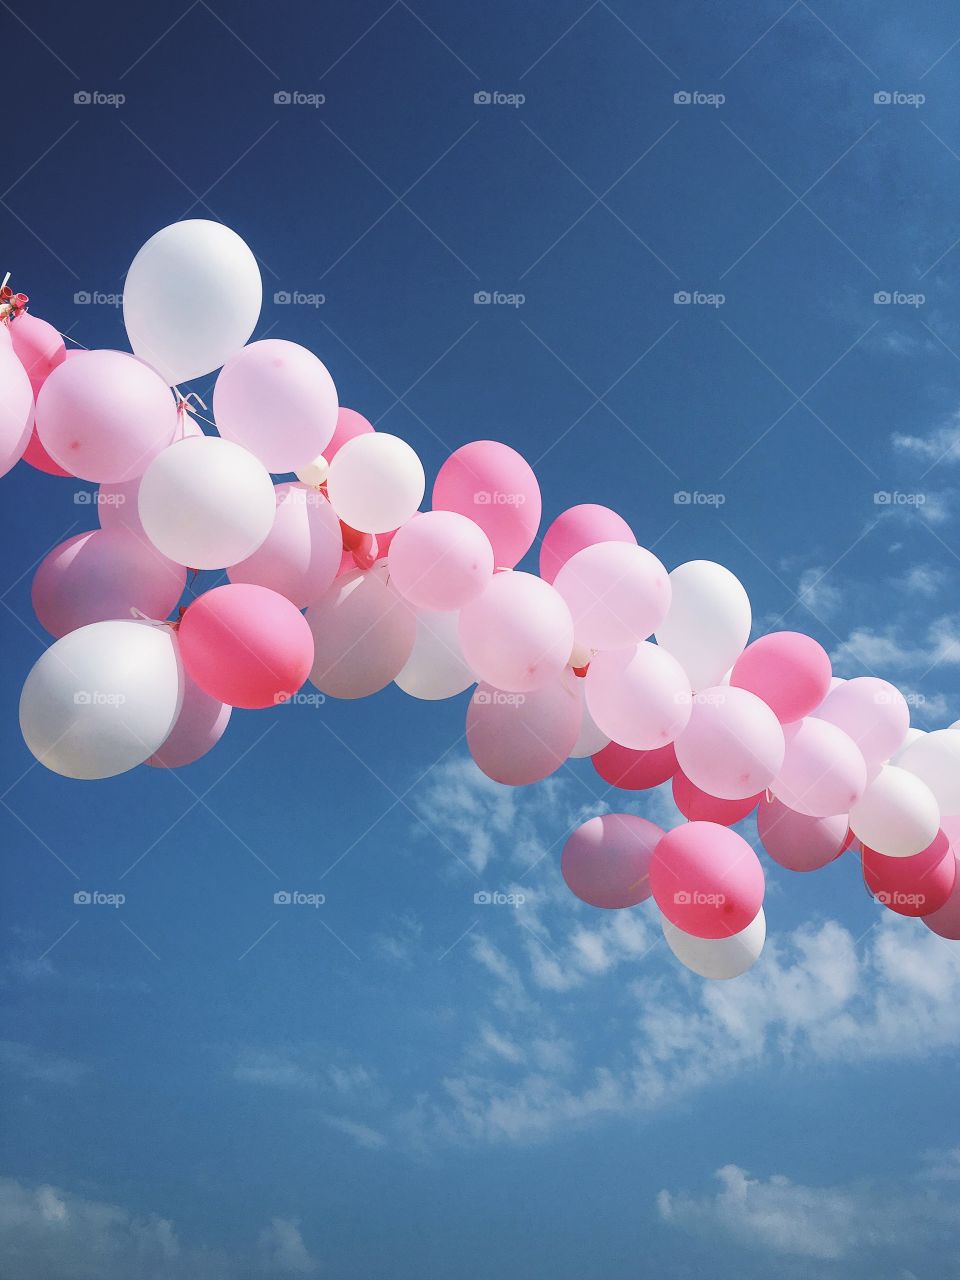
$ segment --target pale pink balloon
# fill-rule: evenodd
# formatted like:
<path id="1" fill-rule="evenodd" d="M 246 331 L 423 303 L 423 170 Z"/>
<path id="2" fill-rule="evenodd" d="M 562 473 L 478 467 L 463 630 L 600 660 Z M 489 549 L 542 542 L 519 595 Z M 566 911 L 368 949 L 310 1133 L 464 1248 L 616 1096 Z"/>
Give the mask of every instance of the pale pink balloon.
<path id="1" fill-rule="evenodd" d="M 785 752 L 783 763 L 770 788 L 774 795 L 795 811 L 815 817 L 847 815 L 863 794 L 867 784 L 867 767 L 860 749 L 846 733 L 830 722 L 810 716 L 784 726 Z"/>
<path id="2" fill-rule="evenodd" d="M 909 707 L 901 692 L 887 681 L 874 677 L 856 677 L 835 687 L 814 712 L 817 717 L 836 725 L 847 733 L 860 748 L 869 767 L 888 761 L 903 743 L 909 728 Z"/>
<path id="3" fill-rule="evenodd" d="M 325 365 L 307 348 L 282 339 L 265 339 L 247 344 L 223 366 L 214 388 L 213 407 L 220 434 L 252 452 L 271 473 L 294 472 L 323 453 L 335 430 L 338 413 L 337 391 Z"/>
<path id="4" fill-rule="evenodd" d="M 587 547 L 604 542 L 618 542 L 636 545 L 636 538 L 629 526 L 617 513 L 606 507 L 594 504 L 582 504 L 563 511 L 552 523 L 544 536 L 540 551 L 540 577 L 553 584 L 561 567 L 573 556 Z"/>
<path id="5" fill-rule="evenodd" d="M 52 370 L 63 363 L 66 357 L 65 343 L 59 332 L 52 325 L 28 312 L 23 312 L 9 323 L 9 332 L 13 349 L 28 374 L 35 397 Z"/>
<path id="6" fill-rule="evenodd" d="M 233 709 L 208 694 L 185 672 L 183 700 L 180 713 L 169 736 L 159 749 L 145 763 L 155 768 L 179 768 L 194 762 L 212 749 L 224 734 Z"/>
<path id="7" fill-rule="evenodd" d="M 28 375 L 11 347 L 3 346 L 0 350 L 0 476 L 6 474 L 22 457 L 30 439 L 34 415 L 34 398 Z"/>
<path id="8" fill-rule="evenodd" d="M 251 556 L 228 568 L 227 572 L 230 582 L 257 584 L 278 592 L 300 608 L 313 604 L 327 591 L 337 574 L 343 550 L 340 522 L 325 496 L 318 489 L 298 483 L 282 483 L 275 486 L 276 514 L 273 525 L 265 540 Z"/>
<path id="9" fill-rule="evenodd" d="M 717 686 L 695 694 L 689 723 L 675 743 L 680 767 L 693 783 L 709 794 L 724 799 L 742 799 L 756 794 L 769 786 L 782 767 L 785 751 L 783 728 L 766 703 L 746 690 Z"/>
<path id="10" fill-rule="evenodd" d="M 780 631 L 761 637 L 746 648 L 734 664 L 730 678 L 731 686 L 747 689 L 769 705 L 782 724 L 794 722 L 808 715 L 820 706 L 830 689 L 832 666 L 826 651 L 813 639 L 798 632 Z"/>
<path id="11" fill-rule="evenodd" d="M 691 692 L 689 682 L 680 664 L 663 649 L 649 642 L 644 642 L 630 649 L 618 649 L 597 654 L 591 662 L 585 680 L 586 697 L 589 710 L 597 726 L 615 742 L 635 750 L 650 751 L 673 742 L 687 725 L 691 712 Z"/>
<path id="12" fill-rule="evenodd" d="M 493 576 L 482 593 L 463 608 L 460 614 L 459 635 L 464 658 L 480 679 L 500 689 L 516 692 L 530 691 L 555 680 L 565 668 L 573 645 L 573 626 L 567 606 L 555 589 L 534 575 L 520 572 L 501 572 Z"/>
<path id="13" fill-rule="evenodd" d="M 165 620 L 181 598 L 186 583 L 186 570 L 167 559 L 144 538 L 122 529 L 95 529 L 72 537 L 51 550 L 41 562 L 32 581 L 32 601 L 37 617 L 46 630 L 58 638 L 83 626 L 100 621 L 130 619 L 134 608 L 150 619 Z"/>
<path id="14" fill-rule="evenodd" d="M 335 429 L 332 436 L 321 452 L 328 463 L 332 460 L 341 447 L 356 436 L 373 432 L 374 428 L 370 422 L 360 414 L 354 410 L 341 406 L 338 411 Z"/>
<path id="15" fill-rule="evenodd" d="M 575 641 L 586 648 L 602 650 L 628 647 L 648 638 L 665 618 L 670 605 L 671 591 L 669 574 L 658 558 L 644 548 L 621 541 L 606 541 L 589 546 L 571 556 L 557 574 L 553 585 L 567 603 L 573 619 Z"/>
<path id="16" fill-rule="evenodd" d="M 482 772 L 495 781 L 513 786 L 526 785 L 541 780 L 554 772 L 566 761 L 579 735 L 580 721 L 580 703 L 571 683 L 575 678 L 565 673 L 538 689 L 524 693 L 505 692 L 482 682 L 475 691 L 467 708 L 466 737 L 471 755 Z"/>
<path id="17" fill-rule="evenodd" d="M 649 750 L 637 750 L 625 747 L 615 742 L 611 742 L 591 758 L 599 776 L 610 785 L 626 790 L 646 790 L 660 785 L 674 776 L 678 768 L 675 750 L 672 742 L 662 747 Z"/>
<path id="18" fill-rule="evenodd" d="M 953 941 L 960 941 L 960 862 L 958 860 L 953 890 L 944 904 L 938 909 L 923 916 L 922 921 L 933 932 L 943 938 Z M 950 842 L 950 846 L 956 861 L 960 843 L 960 817 L 944 817 L 942 821 L 942 829 Z"/>
<path id="19" fill-rule="evenodd" d="M 315 658 L 309 679 L 324 693 L 343 699 L 355 699 L 376 693 L 396 678 L 410 657 L 416 637 L 416 613 L 388 583 L 385 571 L 380 565 L 367 571 L 355 570 L 337 578 L 325 594 L 308 610 L 307 619 L 315 640 Z"/>
<path id="20" fill-rule="evenodd" d="M 664 834 L 662 829 L 649 821 L 631 814 L 612 813 L 594 817 L 577 828 L 568 839 L 562 852 L 561 869 L 566 884 L 577 897 L 592 906 L 607 909 L 617 909 L 635 906 L 650 896 L 650 864 L 654 851 Z"/>
<path id="21" fill-rule="evenodd" d="M 453 511 L 432 511 L 416 514 L 396 532 L 389 544 L 388 562 L 391 579 L 397 591 L 415 607 L 437 611 L 456 611 L 477 598 L 490 582 L 494 567 L 493 550 L 485 533 L 474 521 Z"/>
<path id="22" fill-rule="evenodd" d="M 47 378 L 38 397 L 36 421 L 40 440 L 51 457 L 73 475 L 90 481 L 112 483 L 131 479 L 142 474 L 153 459 L 175 439 L 178 418 L 175 402 L 169 388 L 151 368 L 131 355 L 111 350 L 83 351 L 58 366 Z"/>
<path id="23" fill-rule="evenodd" d="M 886 857 L 867 847 L 862 848 L 861 861 L 864 881 L 868 889 L 881 904 L 898 914 L 913 917 L 927 916 L 947 905 L 956 884 L 957 861 L 946 834 L 941 830 L 926 849 L 910 857 Z"/>
<path id="24" fill-rule="evenodd" d="M 97 514 L 102 529 L 124 529 L 146 539 L 146 535 L 139 517 L 138 499 L 141 477 L 137 475 L 134 479 L 114 484 L 101 484 L 95 498 Z"/>
<path id="25" fill-rule="evenodd" d="M 673 776 L 672 788 L 674 801 L 683 817 L 690 821 L 705 821 L 727 826 L 732 826 L 746 817 L 756 808 L 761 798 L 760 794 L 737 800 L 727 800 L 712 796 L 697 787 L 678 769 Z"/>
<path id="26" fill-rule="evenodd" d="M 530 548 L 539 526 L 541 513 L 541 496 L 536 476 L 524 458 L 510 447 L 495 441 L 482 440 L 470 443 L 455 451 L 443 464 L 436 478 L 432 498 L 432 508 L 456 511 L 476 522 L 487 535 L 492 546 L 497 567 L 512 569 Z"/>
<path id="27" fill-rule="evenodd" d="M 754 850 L 741 836 L 727 827 L 710 822 L 685 823 L 666 834 L 654 851 L 650 867 L 650 878 L 653 897 L 665 917 L 683 932 L 702 938 L 724 938 L 740 932 L 756 917 L 762 905 L 764 893 L 764 872 Z"/>
<path id="28" fill-rule="evenodd" d="M 819 818 L 798 813 L 776 799 L 764 798 L 760 802 L 757 817 L 758 834 L 766 851 L 775 862 L 789 870 L 797 872 L 807 872 L 819 869 L 836 859 L 848 847 L 850 836 L 848 821 L 845 814 Z"/>
<path id="29" fill-rule="evenodd" d="M 60 477 L 66 477 L 72 474 L 52 459 L 40 440 L 35 424 L 31 431 L 27 445 L 22 456 L 24 461 L 36 469 L 47 474 Z"/>

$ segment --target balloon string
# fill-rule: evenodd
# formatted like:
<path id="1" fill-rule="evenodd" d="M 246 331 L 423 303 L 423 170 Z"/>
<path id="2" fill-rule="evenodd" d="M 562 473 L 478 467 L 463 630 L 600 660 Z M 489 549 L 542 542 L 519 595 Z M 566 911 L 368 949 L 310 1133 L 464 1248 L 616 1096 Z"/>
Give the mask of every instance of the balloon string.
<path id="1" fill-rule="evenodd" d="M 134 619 L 155 627 L 168 627 L 175 631 L 179 628 L 179 623 L 185 611 L 185 607 L 180 605 L 179 615 L 176 620 L 171 620 L 167 619 L 161 620 L 152 618 L 147 615 L 136 606 L 130 606 L 130 615 Z"/>

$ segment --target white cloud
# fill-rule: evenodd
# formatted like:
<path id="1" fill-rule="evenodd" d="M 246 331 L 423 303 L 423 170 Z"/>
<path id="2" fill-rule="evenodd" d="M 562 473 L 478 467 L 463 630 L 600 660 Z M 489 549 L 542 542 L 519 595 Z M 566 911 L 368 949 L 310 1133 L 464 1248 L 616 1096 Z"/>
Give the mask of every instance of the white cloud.
<path id="1" fill-rule="evenodd" d="M 265 1273 L 271 1275 L 314 1275 L 319 1269 L 319 1265 L 311 1256 L 305 1245 L 298 1225 L 290 1219 L 275 1217 L 261 1233 L 259 1240 L 260 1265 Z"/>
<path id="2" fill-rule="evenodd" d="M 960 461 L 960 412 L 957 412 L 949 422 L 925 435 L 912 435 L 904 433 L 895 433 L 892 438 L 892 444 L 895 449 L 924 461 L 932 463 Z"/>
<path id="3" fill-rule="evenodd" d="M 27 1081 L 52 1085 L 74 1085 L 87 1073 L 88 1067 L 81 1062 L 47 1053 L 33 1046 L 14 1041 L 0 1041 L 0 1069 Z"/>

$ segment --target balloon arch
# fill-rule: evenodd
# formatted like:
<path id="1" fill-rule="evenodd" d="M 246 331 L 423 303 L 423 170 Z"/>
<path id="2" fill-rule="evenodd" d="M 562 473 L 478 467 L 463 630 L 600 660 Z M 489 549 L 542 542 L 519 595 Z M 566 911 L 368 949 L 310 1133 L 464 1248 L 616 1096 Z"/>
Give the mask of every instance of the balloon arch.
<path id="1" fill-rule="evenodd" d="M 27 675 L 19 707 L 23 738 L 38 762 L 67 778 L 102 779 L 139 766 L 181 768 L 208 752 L 224 733 L 233 707 L 264 708 L 288 700 L 309 680 L 326 696 L 369 697 L 393 681 L 411 697 L 444 700 L 475 686 L 465 714 L 468 749 L 485 775 L 513 787 L 543 780 L 570 758 L 589 756 L 602 779 L 629 792 L 671 783 L 682 823 L 667 832 L 638 815 L 614 813 L 592 818 L 571 834 L 561 857 L 564 879 L 578 897 L 597 908 L 622 910 L 653 896 L 673 954 L 704 978 L 734 978 L 754 964 L 764 943 L 764 874 L 756 851 L 732 826 L 755 813 L 760 844 L 778 864 L 798 872 L 816 870 L 855 846 L 868 888 L 884 906 L 960 941 L 960 729 L 911 729 L 908 704 L 899 689 L 879 678 L 837 679 L 825 650 L 809 636 L 783 630 L 749 641 L 752 608 L 741 582 L 719 563 L 693 560 L 668 571 L 616 512 L 599 505 L 576 505 L 556 518 L 542 539 L 539 575 L 516 570 L 541 525 L 541 496 L 532 468 L 507 444 L 478 440 L 453 452 L 435 478 L 430 511 L 420 512 L 426 476 L 414 449 L 340 404 L 324 363 L 304 347 L 278 338 L 249 342 L 260 313 L 263 289 L 254 255 L 234 231 L 208 220 L 186 220 L 162 229 L 139 250 L 125 279 L 124 318 L 132 352 L 66 350 L 63 337 L 5 285 L 0 296 L 0 475 L 21 460 L 43 471 L 96 483 L 100 525 L 50 550 L 36 571 L 31 595 L 39 622 L 56 638 Z M 219 369 L 212 398 L 217 435 L 202 433 L 194 404 L 176 386 Z M 199 595 L 174 621 L 189 569 L 225 569 L 230 582 Z"/>

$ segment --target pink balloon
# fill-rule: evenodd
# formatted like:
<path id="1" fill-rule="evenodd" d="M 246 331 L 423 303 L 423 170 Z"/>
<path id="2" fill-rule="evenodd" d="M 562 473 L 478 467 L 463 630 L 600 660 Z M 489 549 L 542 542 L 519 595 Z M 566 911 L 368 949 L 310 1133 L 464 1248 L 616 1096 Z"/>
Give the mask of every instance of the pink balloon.
<path id="1" fill-rule="evenodd" d="M 29 379 L 25 370 L 13 351 L 12 347 L 5 346 L 0 349 L 0 476 L 6 474 L 22 457 L 30 439 L 34 413 L 34 398 Z"/>
<path id="2" fill-rule="evenodd" d="M 337 574 L 343 550 L 340 522 L 323 493 L 318 489 L 298 483 L 282 483 L 275 486 L 276 514 L 273 525 L 265 540 L 251 556 L 228 568 L 227 572 L 230 582 L 256 584 L 278 592 L 300 608 L 313 604 L 327 591 Z"/>
<path id="3" fill-rule="evenodd" d="M 817 817 L 848 813 L 861 797 L 867 785 L 867 767 L 860 749 L 847 734 L 830 722 L 810 716 L 784 726 L 785 752 L 782 768 L 769 786 L 774 795 L 795 811 Z"/>
<path id="4" fill-rule="evenodd" d="M 194 762 L 208 752 L 223 736 L 233 709 L 207 694 L 185 672 L 183 701 L 180 713 L 169 736 L 155 754 L 146 761 L 148 765 L 158 768 L 178 768 Z"/>
<path id="5" fill-rule="evenodd" d="M 816 717 L 830 722 L 846 732 L 859 747 L 869 767 L 878 765 L 888 760 L 904 742 L 909 726 L 909 708 L 901 692 L 889 682 L 873 677 L 860 677 L 843 682 L 835 687 L 816 710 Z"/>
<path id="6" fill-rule="evenodd" d="M 540 552 L 540 577 L 553 584 L 561 567 L 573 556 L 585 548 L 601 542 L 618 542 L 636 545 L 636 538 L 629 526 L 617 513 L 606 507 L 594 504 L 582 504 L 568 509 L 560 514 L 549 527 L 542 541 Z"/>
<path id="7" fill-rule="evenodd" d="M 530 548 L 540 523 L 541 497 L 535 474 L 520 454 L 502 443 L 485 440 L 470 443 L 455 451 L 442 466 L 436 478 L 432 498 L 432 508 L 456 511 L 477 523 L 487 535 L 492 546 L 497 568 L 513 568 Z"/>
<path id="8" fill-rule="evenodd" d="M 315 639 L 315 658 L 310 676 L 312 683 L 325 693 L 342 699 L 355 699 L 376 693 L 397 677 L 410 657 L 416 636 L 416 614 L 388 582 L 385 570 L 379 566 L 367 571 L 354 570 L 338 577 L 325 594 L 308 610 L 307 619 Z"/>
<path id="9" fill-rule="evenodd" d="M 573 619 L 575 641 L 586 648 L 603 650 L 628 647 L 648 638 L 666 617 L 671 597 L 671 586 L 668 573 L 658 558 L 644 548 L 621 541 L 605 541 L 586 547 L 569 558 L 556 575 L 554 586 L 567 603 Z"/>
<path id="10" fill-rule="evenodd" d="M 930 846 L 918 854 L 908 857 L 888 857 L 864 847 L 861 856 L 864 881 L 872 894 L 884 905 L 898 914 L 915 917 L 928 915 L 944 907 L 949 900 L 956 884 L 957 861 L 946 834 L 941 830 Z"/>
<path id="11" fill-rule="evenodd" d="M 660 785 L 675 775 L 678 765 L 673 742 L 662 747 L 644 751 L 631 749 L 611 741 L 607 746 L 593 756 L 592 761 L 599 776 L 610 785 L 627 790 L 646 790 Z"/>
<path id="12" fill-rule="evenodd" d="M 357 436 L 373 432 L 374 428 L 367 419 L 354 410 L 341 406 L 338 411 L 335 429 L 331 438 L 322 451 L 324 458 L 329 463 L 343 445 Z"/>
<path id="13" fill-rule="evenodd" d="M 63 363 L 66 357 L 65 343 L 59 332 L 52 325 L 28 312 L 23 312 L 9 323 L 9 332 L 13 349 L 28 374 L 35 397 L 53 369 Z"/>
<path id="14" fill-rule="evenodd" d="M 655 849 L 664 836 L 663 830 L 649 821 L 631 814 L 614 813 L 594 817 L 577 828 L 568 839 L 563 849 L 561 868 L 565 883 L 577 897 L 594 907 L 612 909 L 635 906 L 650 896 L 650 864 Z"/>
<path id="15" fill-rule="evenodd" d="M 171 391 L 151 368 L 134 357 L 114 350 L 83 351 L 58 366 L 46 379 L 37 402 L 37 428 L 42 444 L 53 459 L 72 474 L 91 481 L 112 483 L 140 476 L 155 456 L 174 440 L 178 415 Z"/>
<path id="16" fill-rule="evenodd" d="M 676 747 L 680 767 L 693 783 L 709 794 L 724 799 L 742 799 L 756 794 L 769 786 L 783 765 L 785 742 L 781 725 L 765 702 L 746 690 L 718 686 L 695 694 L 689 723 L 677 740 Z"/>
<path id="17" fill-rule="evenodd" d="M 825 650 L 813 639 L 800 633 L 783 631 L 764 636 L 747 646 L 734 665 L 730 678 L 730 684 L 754 693 L 770 706 L 781 723 L 791 723 L 809 715 L 821 704 L 829 691 L 832 674 L 831 662 Z"/>
<path id="18" fill-rule="evenodd" d="M 960 941 L 960 862 L 957 862 L 954 887 L 945 903 L 940 907 L 922 917 L 923 924 L 940 937 L 953 941 Z M 946 818 L 942 818 L 942 830 L 947 837 L 956 862 L 958 849 L 960 849 L 960 817 Z"/>
<path id="19" fill-rule="evenodd" d="M 591 662 L 585 680 L 587 706 L 596 724 L 612 741 L 636 750 L 650 751 L 673 742 L 684 729 L 691 715 L 691 692 L 689 682 L 680 664 L 665 650 L 649 642 L 644 642 L 634 647 L 598 653 Z"/>
<path id="20" fill-rule="evenodd" d="M 756 917 L 762 905 L 764 893 L 764 874 L 757 855 L 745 840 L 727 827 L 713 823 L 696 821 L 685 824 L 667 833 L 655 849 L 650 866 L 650 877 L 653 896 L 664 916 L 685 933 L 702 938 L 725 938 L 740 932 Z"/>
<path id="21" fill-rule="evenodd" d="M 66 477 L 72 474 L 54 461 L 44 447 L 34 424 L 32 428 L 29 440 L 22 456 L 24 461 L 36 469 L 44 473 L 60 477 Z"/>
<path id="22" fill-rule="evenodd" d="M 459 638 L 465 660 L 481 681 L 485 681 L 500 689 L 515 692 L 527 692 L 554 681 L 566 667 L 573 645 L 573 626 L 567 606 L 555 589 L 534 575 L 520 572 L 503 572 L 493 575 L 482 593 L 463 608 L 460 613 Z"/>
<path id="23" fill-rule="evenodd" d="M 680 813 L 689 821 L 706 821 L 730 827 L 745 818 L 755 809 L 761 798 L 760 794 L 737 800 L 725 800 L 710 795 L 694 785 L 680 770 L 674 773 L 672 787 L 674 800 Z"/>
<path id="24" fill-rule="evenodd" d="M 178 634 L 185 670 L 210 697 L 233 706 L 247 708 L 269 707 L 286 701 L 302 686 L 310 671 L 314 653 L 312 633 L 304 617 L 288 599 L 260 585 L 230 584 L 205 592 L 188 607 L 180 622 Z"/>
<path id="25" fill-rule="evenodd" d="M 167 559 L 144 538 L 127 531 L 95 529 L 72 537 L 51 550 L 39 565 L 32 584 L 32 601 L 37 617 L 46 630 L 58 638 L 90 623 L 131 618 L 133 608 L 155 620 L 165 620 L 181 598 L 186 582 L 186 570 Z"/>
<path id="26" fill-rule="evenodd" d="M 579 736 L 581 713 L 579 698 L 571 683 L 576 678 L 566 673 L 533 691 L 524 693 L 508 693 L 483 683 L 475 690 L 467 709 L 466 736 L 471 755 L 482 772 L 495 781 L 513 786 L 525 785 L 539 781 L 556 771 L 567 759 Z"/>
<path id="27" fill-rule="evenodd" d="M 139 517 L 138 499 L 141 477 L 137 475 L 134 479 L 114 484 L 102 484 L 94 499 L 101 528 L 106 529 L 124 529 L 144 539 L 147 537 Z"/>
<path id="28" fill-rule="evenodd" d="M 489 583 L 494 569 L 493 550 L 485 533 L 474 521 L 453 511 L 430 511 L 417 514 L 396 532 L 389 545 L 389 571 L 396 590 L 415 607 L 436 611 L 456 611 L 477 598 Z"/>
<path id="29" fill-rule="evenodd" d="M 807 872 L 819 869 L 837 858 L 848 846 L 851 838 L 846 814 L 822 818 L 813 817 L 795 812 L 779 800 L 762 798 L 758 809 L 757 820 L 758 833 L 763 846 L 774 861 L 789 870 L 797 872 Z"/>

